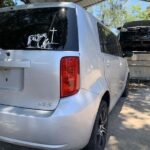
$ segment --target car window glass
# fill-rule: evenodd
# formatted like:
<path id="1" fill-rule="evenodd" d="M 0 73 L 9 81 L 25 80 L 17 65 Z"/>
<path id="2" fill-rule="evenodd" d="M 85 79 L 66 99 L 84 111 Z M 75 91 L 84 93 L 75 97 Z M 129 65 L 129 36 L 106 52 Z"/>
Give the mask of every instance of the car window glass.
<path id="1" fill-rule="evenodd" d="M 117 45 L 118 49 L 119 55 L 121 58 L 123 55 L 122 49 L 120 44 L 117 38 L 117 43 L 118 47 Z"/>
<path id="2" fill-rule="evenodd" d="M 10 11 L 2 12 L 0 14 L 0 48 L 5 49 L 22 49 L 26 50 L 31 49 L 51 50 L 72 50 L 77 51 L 78 49 L 78 40 L 77 23 L 75 9 L 69 8 L 65 8 L 58 7 L 54 8 L 45 8 L 27 9 Z"/>
<path id="3" fill-rule="evenodd" d="M 100 44 L 102 52 L 109 54 L 118 56 L 119 54 L 117 41 L 116 37 L 112 32 L 107 29 L 102 25 L 98 23 L 98 28 L 99 36 Z"/>

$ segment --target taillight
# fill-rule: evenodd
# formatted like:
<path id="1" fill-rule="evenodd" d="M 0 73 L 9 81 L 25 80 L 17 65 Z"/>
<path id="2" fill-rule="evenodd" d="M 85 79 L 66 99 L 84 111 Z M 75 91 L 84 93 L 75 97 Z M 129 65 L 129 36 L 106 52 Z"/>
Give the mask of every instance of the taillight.
<path id="1" fill-rule="evenodd" d="M 75 94 L 79 91 L 80 83 L 80 75 L 79 71 L 80 73 L 79 62 L 79 57 L 73 56 L 69 56 L 71 57 L 64 57 L 61 59 L 60 66 L 60 84 L 61 88 L 60 86 L 61 94 L 60 92 L 61 97 L 65 97 L 70 96 Z"/>

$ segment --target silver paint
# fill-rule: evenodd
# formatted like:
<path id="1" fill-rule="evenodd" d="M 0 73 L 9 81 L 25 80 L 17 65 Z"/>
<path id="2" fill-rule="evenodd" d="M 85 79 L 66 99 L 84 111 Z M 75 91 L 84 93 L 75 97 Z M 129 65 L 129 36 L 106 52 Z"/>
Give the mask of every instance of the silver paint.
<path id="1" fill-rule="evenodd" d="M 11 62 L 5 63 L 4 57 L 0 55 L 0 63 L 2 68 L 10 66 L 13 66 L 24 70 L 24 88 L 20 91 L 14 91 L 0 90 L 0 140 L 18 145 L 27 146 L 34 148 L 41 148 L 47 150 L 75 150 L 83 148 L 89 141 L 95 120 L 96 115 L 102 98 L 106 91 L 109 91 L 111 96 L 109 112 L 111 111 L 117 101 L 120 97 L 125 87 L 127 76 L 129 71 L 127 65 L 126 60 L 113 56 L 102 53 L 100 49 L 97 25 L 99 21 L 79 6 L 72 3 L 48 3 L 44 4 L 33 4 L 25 6 L 13 7 L 14 10 L 23 9 L 28 9 L 46 7 L 67 7 L 76 8 L 79 38 L 79 52 L 41 51 L 22 51 L 24 50 L 10 51 L 10 56 Z M 72 96 L 60 99 L 60 59 L 65 56 L 80 56 L 80 79 L 81 77 L 80 89 L 78 93 Z M 0 12 L 5 11 L 11 11 L 11 8 L 2 8 Z"/>

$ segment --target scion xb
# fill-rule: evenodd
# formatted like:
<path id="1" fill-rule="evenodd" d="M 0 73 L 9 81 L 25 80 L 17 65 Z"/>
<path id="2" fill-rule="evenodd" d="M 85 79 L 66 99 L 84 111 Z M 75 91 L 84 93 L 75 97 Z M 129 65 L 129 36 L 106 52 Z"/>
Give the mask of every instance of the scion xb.
<path id="1" fill-rule="evenodd" d="M 127 62 L 123 57 L 119 44 L 115 35 L 110 31 L 98 20 L 76 4 L 62 2 L 60 3 L 54 3 L 32 4 L 28 5 L 4 8 L 0 9 L 0 141 L 7 143 L 36 149 L 55 150 L 75 150 L 84 148 L 87 150 L 101 150 L 105 148 L 108 120 L 108 114 L 112 109 L 120 97 L 127 95 L 127 90 L 129 71 Z"/>

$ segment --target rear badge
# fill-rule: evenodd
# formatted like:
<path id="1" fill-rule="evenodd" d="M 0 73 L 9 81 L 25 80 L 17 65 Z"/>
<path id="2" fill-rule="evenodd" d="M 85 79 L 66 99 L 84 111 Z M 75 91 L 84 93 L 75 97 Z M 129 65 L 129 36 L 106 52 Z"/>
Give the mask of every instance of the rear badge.
<path id="1" fill-rule="evenodd" d="M 49 102 L 40 102 L 39 101 L 38 106 L 43 107 L 51 107 L 53 105 Z"/>

